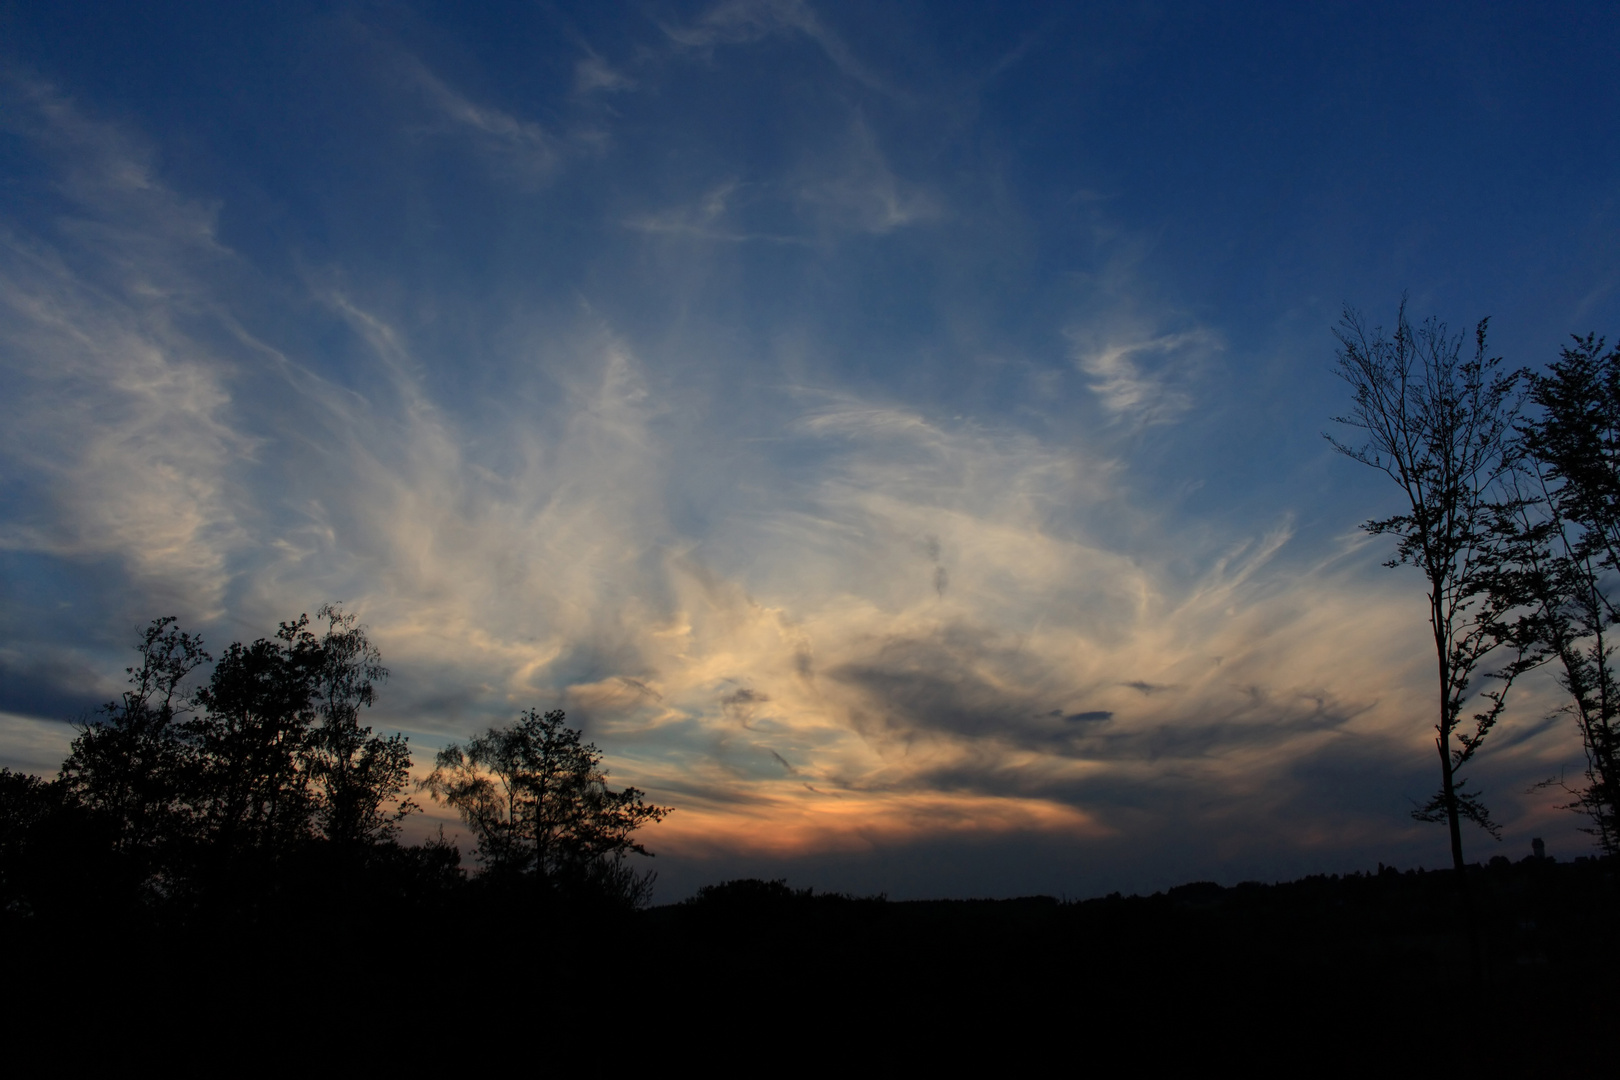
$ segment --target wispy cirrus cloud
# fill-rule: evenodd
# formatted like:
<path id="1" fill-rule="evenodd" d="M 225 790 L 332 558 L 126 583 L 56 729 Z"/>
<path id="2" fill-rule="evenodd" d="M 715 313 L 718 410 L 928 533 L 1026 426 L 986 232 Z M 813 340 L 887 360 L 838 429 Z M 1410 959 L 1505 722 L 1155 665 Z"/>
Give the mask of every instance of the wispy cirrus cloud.
<path id="1" fill-rule="evenodd" d="M 754 195 L 754 201 L 763 197 L 756 186 L 750 190 L 734 178 L 713 187 L 689 205 L 670 208 L 656 213 L 628 218 L 623 223 L 626 228 L 644 233 L 732 243 L 759 242 L 803 245 L 817 243 L 813 237 L 756 230 L 745 227 L 735 210 L 739 192 Z"/>
<path id="2" fill-rule="evenodd" d="M 858 114 L 852 118 L 844 145 L 807 168 L 797 187 L 797 198 L 827 227 L 880 234 L 938 219 L 943 214 L 943 199 L 922 185 L 904 181 L 891 168 L 873 131 Z"/>
<path id="3" fill-rule="evenodd" d="M 1193 400 L 1188 384 L 1195 364 L 1220 345 L 1218 339 L 1207 330 L 1201 329 L 1144 337 L 1094 339 L 1094 335 L 1070 334 L 1075 344 L 1074 361 L 1077 367 L 1093 380 L 1088 385 L 1107 412 L 1139 424 L 1169 423 L 1192 406 Z"/>
<path id="4" fill-rule="evenodd" d="M 708 189 L 690 203 L 624 220 L 625 227 L 641 232 L 729 242 L 759 241 L 807 245 L 827 244 L 849 235 L 882 235 L 936 221 L 944 215 L 943 199 L 923 186 L 902 180 L 890 167 L 872 130 L 857 116 L 851 119 L 846 135 L 786 177 L 767 183 L 745 183 L 732 177 Z M 763 226 L 767 220 L 777 228 Z"/>
<path id="5" fill-rule="evenodd" d="M 1350 561 L 1279 568 L 1290 527 L 1218 544 L 1172 535 L 1136 504 L 1125 473 L 1106 455 L 851 392 L 785 387 L 769 404 L 779 436 L 757 467 L 768 484 L 738 484 L 703 534 L 684 531 L 667 509 L 700 461 L 648 388 L 647 360 L 609 328 L 590 322 L 541 335 L 548 349 L 514 366 L 504 405 L 473 418 L 436 399 L 423 377 L 444 361 L 422 351 L 407 323 L 353 290 L 322 289 L 318 298 L 374 362 L 366 394 L 343 390 L 293 354 L 275 361 L 292 397 L 235 402 L 223 367 L 203 363 L 205 393 L 160 395 L 184 403 L 206 439 L 167 467 L 177 491 L 210 493 L 232 452 L 220 431 L 225 408 L 261 427 L 303 432 L 255 465 L 259 534 L 231 549 L 239 610 L 264 623 L 329 596 L 348 598 L 398 671 L 379 719 L 415 730 L 426 743 L 466 734 L 533 704 L 564 706 L 610 753 L 615 776 L 680 809 L 660 830 L 658 849 L 679 857 L 793 856 L 944 839 L 1034 833 L 1093 843 L 1131 829 L 1144 801 L 1212 804 L 1238 819 L 1275 813 L 1309 786 L 1302 772 L 1341 745 L 1372 759 L 1404 754 L 1422 679 L 1403 675 L 1417 654 L 1391 632 L 1404 594 L 1367 588 Z M 130 479 L 105 455 L 62 477 L 68 506 Z M 1117 398 L 1120 414 L 1162 417 L 1165 407 L 1140 386 Z M 137 528 L 108 548 L 136 561 L 166 547 Z M 506 445 L 499 469 L 471 454 L 475 430 Z M 1116 348 L 1118 357 L 1194 347 L 1197 336 Z M 154 303 L 204 308 L 224 299 L 170 288 Z M 223 583 L 226 564 L 215 554 L 202 575 Z"/>
<path id="6" fill-rule="evenodd" d="M 576 62 L 574 70 L 574 93 L 578 95 L 623 92 L 635 89 L 638 85 L 636 80 L 611 66 L 604 58 L 592 51 L 588 52 Z"/>
<path id="7" fill-rule="evenodd" d="M 333 237 L 329 264 L 282 274 L 250 300 L 232 278 L 282 264 L 283 238 L 223 215 L 254 255 L 220 242 L 221 203 L 177 192 L 152 147 L 47 88 L 23 88 L 5 118 L 45 173 L 49 214 L 7 197 L 0 253 L 6 589 L 26 599 L 0 614 L 0 738 L 34 768 L 54 743 L 27 726 L 116 690 L 125 655 L 91 607 L 183 616 L 218 645 L 335 598 L 361 614 L 394 670 L 373 724 L 411 731 L 419 757 L 531 706 L 564 708 L 607 752 L 613 776 L 678 809 L 648 840 L 662 854 L 700 867 L 1031 839 L 1087 858 L 1102 845 L 1155 845 L 1156 858 L 1318 850 L 1398 833 L 1406 795 L 1425 797 L 1430 743 L 1421 607 L 1409 585 L 1343 536 L 1303 547 L 1287 504 L 1240 523 L 1167 511 L 1115 434 L 1182 418 L 1202 398 L 1222 333 L 1171 315 L 1155 319 L 1139 258 L 1084 277 L 1083 316 L 1032 315 L 1023 347 L 1000 347 L 1023 297 L 997 294 L 1002 268 L 1027 256 L 981 245 L 1006 220 L 979 211 L 960 184 L 858 85 L 865 70 L 805 3 L 727 3 L 710 8 L 644 52 L 556 56 L 551 100 L 392 52 L 386 106 L 459 166 L 442 188 L 420 171 L 420 145 L 376 140 L 378 176 L 409 179 L 410 211 Z M 829 56 L 813 107 L 778 129 L 773 85 L 724 83 L 720 49 L 778 37 Z M 482 189 L 490 204 L 441 274 L 435 216 L 480 170 L 515 181 Z M 1490 767 L 1513 779 L 1559 760 L 1558 740 L 1541 719 L 1507 725 Z M 741 147 L 725 114 L 685 110 L 681 77 L 746 95 L 761 134 Z M 646 106 L 587 169 L 564 167 L 580 138 L 550 116 L 612 117 Z M 1027 357 L 1040 392 L 1007 390 L 963 358 L 989 350 Z M 1059 415 L 1077 384 L 1116 425 L 1066 424 Z M 874 258 L 922 270 L 880 296 L 866 282 Z M 396 274 L 396 226 L 428 257 Z M 986 283 L 958 337 L 950 301 Z M 926 280 L 949 246 L 956 292 Z M 700 252 L 625 234 L 717 243 Z M 951 398 L 932 389 L 954 379 L 973 389 Z M 334 214 L 370 211 L 334 197 Z"/>
<path id="8" fill-rule="evenodd" d="M 46 230 L 0 232 L 0 336 L 4 343 L 4 451 L 8 472 L 29 509 L 8 521 L 0 540 L 8 550 L 122 559 L 147 589 L 182 599 L 188 611 L 217 611 L 226 585 L 228 554 L 241 541 L 239 506 L 230 489 L 233 466 L 251 456 L 256 442 L 236 428 L 217 335 L 232 332 L 207 279 L 232 260 L 214 237 L 215 208 L 175 194 L 156 177 L 151 149 L 116 128 L 85 117 L 70 100 L 44 84 L 13 81 L 8 88 L 10 127 L 53 164 L 63 212 Z"/>
<path id="9" fill-rule="evenodd" d="M 423 129 L 464 138 L 497 175 L 522 184 L 534 184 L 549 178 L 562 163 L 564 143 L 539 124 L 487 104 L 477 102 L 442 78 L 417 57 L 394 50 L 391 65 L 418 94 L 435 120 Z"/>
<path id="10" fill-rule="evenodd" d="M 818 15 L 813 6 L 803 0 L 721 0 L 689 23 L 662 23 L 664 32 L 671 41 L 685 49 L 708 51 L 719 45 L 742 45 L 780 34 L 799 34 L 813 41 L 843 75 L 870 88 L 892 93 L 891 89 L 862 63 L 842 39 Z"/>

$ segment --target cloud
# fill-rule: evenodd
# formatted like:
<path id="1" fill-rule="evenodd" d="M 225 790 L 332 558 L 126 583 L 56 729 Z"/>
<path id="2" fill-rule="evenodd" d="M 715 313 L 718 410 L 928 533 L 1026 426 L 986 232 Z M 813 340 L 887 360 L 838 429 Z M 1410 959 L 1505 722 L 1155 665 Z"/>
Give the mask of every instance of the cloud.
<path id="1" fill-rule="evenodd" d="M 0 711 L 0 756 L 0 767 L 47 777 L 54 777 L 69 751 L 71 741 L 77 732 L 67 723 L 43 722 L 31 716 Z"/>
<path id="2" fill-rule="evenodd" d="M 1170 423 L 1192 406 L 1194 400 L 1185 385 L 1187 366 L 1219 345 L 1207 330 L 1198 330 L 1120 341 L 1111 339 L 1104 345 L 1082 346 L 1077 339 L 1074 360 L 1078 368 L 1094 380 L 1088 386 L 1108 412 L 1140 424 Z M 1158 370 L 1150 369 L 1148 361 L 1157 361 Z"/>
<path id="3" fill-rule="evenodd" d="M 601 92 L 621 92 L 634 89 L 637 85 L 634 80 L 613 68 L 597 54 L 590 53 L 575 63 L 574 92 L 577 96 Z"/>
<path id="4" fill-rule="evenodd" d="M 712 186 L 688 204 L 625 219 L 625 227 L 647 233 L 676 235 L 712 241 L 817 245 L 849 233 L 882 235 L 939 220 L 944 214 L 943 200 L 923 186 L 903 180 L 891 169 L 871 128 L 857 115 L 831 147 L 822 147 L 778 182 L 745 183 L 733 177 Z"/>
<path id="5" fill-rule="evenodd" d="M 47 644 L 26 650 L 15 645 L 0 647 L 0 711 L 64 721 L 82 718 L 116 697 L 121 687 L 98 668 L 91 657 L 67 648 Z"/>
<path id="6" fill-rule="evenodd" d="M 36 87 L 7 115 L 35 152 L 56 163 L 61 219 L 8 225 L 0 251 L 0 328 L 4 349 L 8 550 L 72 564 L 116 563 L 140 606 L 212 622 L 211 640 L 256 634 L 326 599 L 343 598 L 364 618 L 393 671 L 373 724 L 410 730 L 421 748 L 512 719 L 522 707 L 560 707 L 607 751 L 614 777 L 679 810 L 648 842 L 687 859 L 869 852 L 1039 835 L 1078 848 L 1176 831 L 1309 849 L 1367 829 L 1368 798 L 1331 789 L 1429 755 L 1421 596 L 1348 540 L 1302 554 L 1288 514 L 1240 527 L 1165 519 L 1122 462 L 1093 441 L 1005 420 L 945 416 L 876 387 L 840 384 L 831 365 L 791 383 L 726 332 L 631 333 L 586 304 L 499 308 L 449 289 L 412 295 L 343 267 L 307 273 L 262 340 L 250 336 L 232 278 L 245 261 L 216 240 L 214 205 L 169 190 L 144 145 Z M 811 235 L 882 234 L 945 216 L 940 202 L 896 177 L 868 128 L 852 121 L 842 152 L 770 186 L 729 179 L 635 228 L 716 239 L 755 238 L 754 202 L 792 208 Z M 1074 335 L 1074 359 L 1107 413 L 1135 424 L 1163 423 L 1190 408 L 1196 366 L 1219 345 L 1213 332 L 1144 330 L 1100 320 L 1107 332 Z M 558 146 L 541 128 L 474 102 L 419 66 L 416 83 L 459 145 L 522 176 L 551 176 Z M 3 663 L 14 713 L 62 709 L 116 678 L 121 663 L 38 643 L 11 627 Z M 796 4 L 721 7 L 691 48 L 803 19 Z M 1554 735 L 1533 725 L 1504 730 L 1502 768 L 1526 771 L 1556 759 Z"/>
<path id="7" fill-rule="evenodd" d="M 550 177 L 559 166 L 563 156 L 561 142 L 538 124 L 489 105 L 478 103 L 452 86 L 415 57 L 398 51 L 391 56 L 395 69 L 416 89 L 436 120 L 428 129 L 461 136 L 476 150 L 496 175 L 524 184 L 537 183 Z M 610 72 L 604 67 L 590 69 L 596 81 L 588 89 L 613 88 Z"/>
<path id="8" fill-rule="evenodd" d="M 863 65 L 837 34 L 824 24 L 810 5 L 802 0 L 721 0 L 689 24 L 663 24 L 663 30 L 671 41 L 683 48 L 708 52 L 718 45 L 743 45 L 781 34 L 799 34 L 813 41 L 843 75 L 869 88 L 888 92 L 889 88 Z"/>
<path id="9" fill-rule="evenodd" d="M 175 194 L 156 177 L 152 150 L 114 127 L 87 118 L 67 99 L 43 84 L 13 83 L 9 89 L 10 127 L 53 165 L 66 212 L 48 226 L 29 230 L 13 224 L 0 234 L 0 339 L 4 344 L 4 434 L 0 439 L 7 471 L 22 488 L 27 512 L 12 516 L 0 537 L 3 548 L 82 559 L 114 554 L 147 587 L 194 612 L 217 611 L 223 599 L 229 553 L 243 538 L 230 480 L 235 465 L 251 457 L 256 442 L 236 429 L 220 341 L 234 332 L 213 295 L 209 277 L 231 268 L 233 258 L 214 238 L 215 209 Z"/>
<path id="10" fill-rule="evenodd" d="M 409 726 L 426 745 L 508 719 L 524 706 L 563 707 L 608 753 L 613 776 L 680 810 L 649 839 L 657 851 L 684 858 L 779 857 L 1001 835 L 1061 835 L 1092 844 L 1173 812 L 1265 816 L 1308 796 L 1315 773 L 1342 754 L 1399 761 L 1421 737 L 1422 655 L 1392 625 L 1418 630 L 1403 589 L 1364 582 L 1351 559 L 1283 567 L 1289 526 L 1214 546 L 1135 525 L 1122 474 L 1074 449 L 846 393 L 784 393 L 779 462 L 793 481 L 739 489 L 705 536 L 683 535 L 665 509 L 695 461 L 649 389 L 645 361 L 606 328 L 557 336 L 532 368 L 558 398 L 531 414 L 537 383 L 509 385 L 510 418 L 457 416 L 431 397 L 421 375 L 434 366 L 402 325 L 350 294 L 328 294 L 328 305 L 375 357 L 377 380 L 365 396 L 342 392 L 299 363 L 285 368 L 306 437 L 285 447 L 275 465 L 298 477 L 299 500 L 273 516 L 239 591 L 242 609 L 261 619 L 331 595 L 351 600 L 396 672 L 376 723 Z M 473 430 L 493 425 L 512 449 L 500 470 L 475 460 Z M 1088 538 L 1088 521 L 1099 515 L 1143 541 L 1123 551 Z M 939 590 L 934 572 L 950 561 L 950 589 Z M 1199 565 L 1190 579 L 1171 566 Z"/>
<path id="11" fill-rule="evenodd" d="M 857 115 L 851 122 L 846 141 L 838 152 L 821 155 L 798 184 L 797 199 L 827 227 L 880 234 L 938 219 L 943 215 L 943 201 L 925 187 L 899 179 L 890 167 L 871 128 Z"/>
<path id="12" fill-rule="evenodd" d="M 627 229 L 652 234 L 664 234 L 703 240 L 733 243 L 756 242 L 805 245 L 816 243 L 811 237 L 749 229 L 735 222 L 735 208 L 738 202 L 760 202 L 769 198 L 755 185 L 744 185 L 733 178 L 711 188 L 690 205 L 673 207 L 660 212 L 626 219 L 623 224 Z M 750 197 L 741 201 L 736 197 L 742 191 Z"/>

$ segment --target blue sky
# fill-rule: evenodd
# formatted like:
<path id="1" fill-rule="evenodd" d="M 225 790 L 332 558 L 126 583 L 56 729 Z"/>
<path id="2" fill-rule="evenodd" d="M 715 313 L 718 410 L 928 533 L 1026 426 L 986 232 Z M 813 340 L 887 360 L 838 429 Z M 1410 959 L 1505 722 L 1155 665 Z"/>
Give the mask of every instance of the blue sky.
<path id="1" fill-rule="evenodd" d="M 392 669 L 374 723 L 409 732 L 419 755 L 532 707 L 563 707 L 606 752 L 613 775 L 677 810 L 649 835 L 665 899 L 744 873 L 895 896 L 1100 892 L 1445 860 L 1444 831 L 1406 818 L 1434 785 L 1421 583 L 1356 526 L 1397 506 L 1384 477 L 1333 454 L 1320 436 L 1346 401 L 1328 368 L 1344 304 L 1388 322 L 1399 299 L 1462 330 L 1489 314 L 1494 345 L 1513 365 L 1545 363 L 1571 332 L 1620 333 L 1618 24 L 1602 6 L 743 3 L 549 4 L 3 5 L 0 18 L 0 764 L 52 772 L 84 711 L 116 694 L 136 626 L 169 613 L 219 646 L 336 598 L 361 615 Z M 1529 784 L 1580 764 L 1579 741 L 1546 685 L 1530 685 L 1475 770 L 1517 856 L 1540 834 L 1558 855 L 1584 851 L 1576 820 Z"/>

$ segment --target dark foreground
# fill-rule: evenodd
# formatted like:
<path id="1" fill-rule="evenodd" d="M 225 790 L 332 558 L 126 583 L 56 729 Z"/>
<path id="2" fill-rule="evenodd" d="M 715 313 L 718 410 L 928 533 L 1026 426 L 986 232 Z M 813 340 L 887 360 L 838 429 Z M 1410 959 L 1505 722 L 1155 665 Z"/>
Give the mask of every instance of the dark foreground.
<path id="1" fill-rule="evenodd" d="M 781 882 L 739 881 L 711 887 L 689 902 L 631 913 L 539 903 L 519 892 L 463 887 L 428 901 L 401 893 L 305 894 L 310 902 L 277 915 L 166 925 L 132 915 L 95 920 L 84 905 L 70 918 L 8 916 L 5 926 L 13 1008 L 48 1025 L 99 1010 L 108 1024 L 152 1015 L 183 1016 L 197 1037 L 249 1038 L 249 1032 L 335 1016 L 405 1024 L 511 1026 L 515 1035 L 566 1032 L 583 1041 L 632 1037 L 675 1050 L 695 1039 L 790 1047 L 857 1043 L 875 1036 L 888 1053 L 935 1055 L 995 1046 L 1014 1057 L 1041 1045 L 1110 1046 L 1125 1038 L 1143 1055 L 1260 1054 L 1294 1043 L 1371 1065 L 1383 1051 L 1494 1069 L 1614 1058 L 1620 886 L 1614 861 L 1500 860 L 1469 875 L 1478 947 L 1453 873 L 1396 871 L 1227 888 L 1198 882 L 1149 897 L 896 902 L 793 890 Z"/>

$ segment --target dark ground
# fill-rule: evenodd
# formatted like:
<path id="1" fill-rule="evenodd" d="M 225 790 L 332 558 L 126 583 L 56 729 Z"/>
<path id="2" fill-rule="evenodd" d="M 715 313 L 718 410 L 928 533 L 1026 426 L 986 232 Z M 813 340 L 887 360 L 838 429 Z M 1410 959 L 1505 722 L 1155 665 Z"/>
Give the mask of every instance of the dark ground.
<path id="1" fill-rule="evenodd" d="M 1498 860 L 1468 875 L 1479 942 L 1477 968 L 1468 912 L 1452 872 L 1394 871 L 1266 885 L 1193 883 L 1148 897 L 893 902 L 795 890 L 780 882 L 741 881 L 710 887 L 686 903 L 620 914 L 554 908 L 464 889 L 436 906 L 390 905 L 385 896 L 329 898 L 275 925 L 171 926 L 33 918 L 6 922 L 12 1012 L 48 1029 L 101 1011 L 104 1029 L 178 1017 L 199 1037 L 238 1040 L 267 1025 L 290 1032 L 328 1016 L 360 1028 L 513 1028 L 525 1038 L 571 1038 L 611 1053 L 658 1045 L 703 1054 L 705 1044 L 786 1056 L 873 1044 L 868 1052 L 910 1059 L 1001 1053 L 1009 1063 L 1043 1045 L 1085 1055 L 1106 1046 L 1167 1060 L 1211 1055 L 1259 1060 L 1294 1046 L 1353 1067 L 1428 1060 L 1490 1075 L 1614 1058 L 1620 942 L 1615 861 Z"/>

